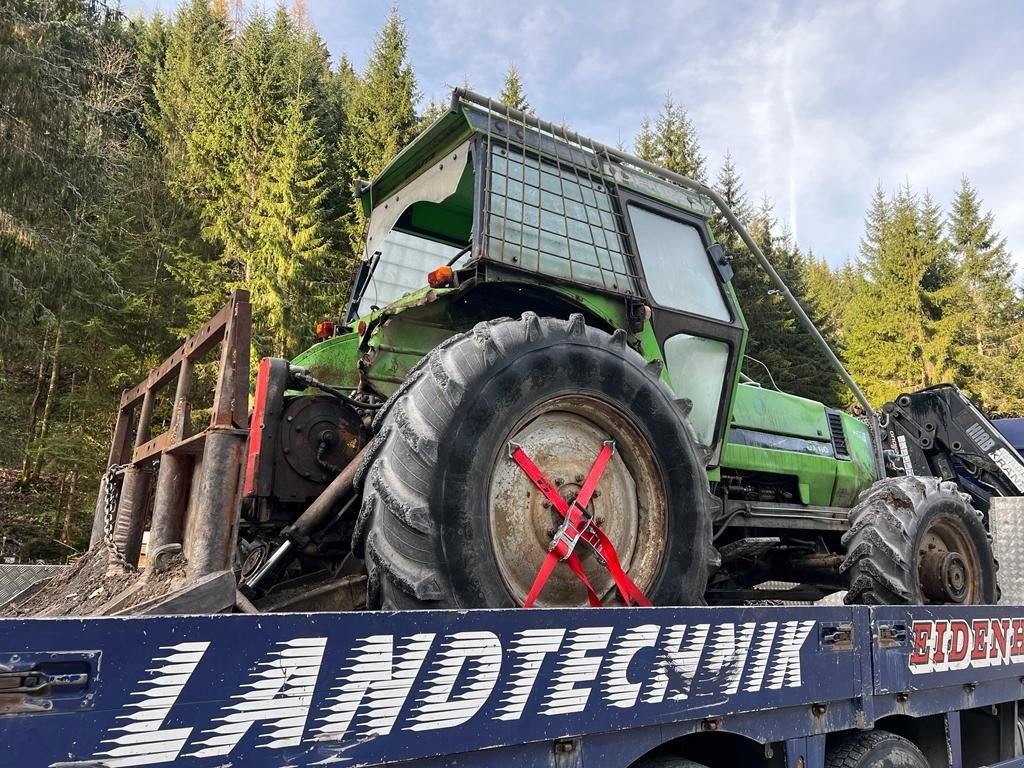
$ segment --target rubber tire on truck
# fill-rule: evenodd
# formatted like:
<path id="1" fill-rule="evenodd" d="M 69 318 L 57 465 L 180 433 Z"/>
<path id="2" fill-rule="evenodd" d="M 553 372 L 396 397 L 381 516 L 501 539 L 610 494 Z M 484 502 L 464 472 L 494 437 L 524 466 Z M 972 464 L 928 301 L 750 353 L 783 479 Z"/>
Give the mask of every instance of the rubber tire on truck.
<path id="1" fill-rule="evenodd" d="M 879 730 L 851 733 L 826 753 L 825 768 L 929 768 L 929 762 L 917 747 L 910 741 L 900 736 Z"/>
<path id="2" fill-rule="evenodd" d="M 896 477 L 881 480 L 863 492 L 849 514 L 850 528 L 841 539 L 847 553 L 840 572 L 848 574 L 847 604 L 893 605 L 936 603 L 994 604 L 998 597 L 996 575 L 997 567 L 990 537 L 985 528 L 982 514 L 971 506 L 968 496 L 960 492 L 957 484 L 930 477 Z M 937 577 L 928 578 L 929 566 L 936 545 L 960 554 L 968 574 L 967 593 L 962 600 L 952 599 L 934 588 Z"/>
<path id="3" fill-rule="evenodd" d="M 611 335 L 586 325 L 578 313 L 567 320 L 540 317 L 528 312 L 520 318 L 489 321 L 442 343 L 418 364 L 375 420 L 375 433 L 356 479 L 364 495 L 353 538 L 353 549 L 368 565 L 368 606 L 385 609 L 514 607 L 523 601 L 521 574 L 516 595 L 505 572 L 518 564 L 496 552 L 493 509 L 494 477 L 500 475 L 515 483 L 518 494 L 506 517 L 526 515 L 526 505 L 543 502 L 508 457 L 510 439 L 531 427 L 522 419 L 553 402 L 587 402 L 648 449 L 627 457 L 628 443 L 619 445 L 601 483 L 625 476 L 622 468 L 629 460 L 651 472 L 637 474 L 636 490 L 653 486 L 661 514 L 634 504 L 645 525 L 656 519 L 664 527 L 657 537 L 634 543 L 637 561 L 643 563 L 653 548 L 661 553 L 646 585 L 637 583 L 655 605 L 702 605 L 712 555 L 708 487 L 704 461 L 685 417 L 685 408 L 660 379 L 660 369 L 628 347 L 624 330 Z M 551 529 L 537 531 L 524 555 L 534 576 L 545 555 Z M 565 605 L 586 605 L 585 593 L 566 567 L 559 564 L 551 578 L 572 579 L 573 594 L 562 601 Z M 576 480 L 589 470 L 605 436 L 580 449 Z M 608 575 L 580 544 L 581 558 L 592 581 Z M 606 602 L 617 601 L 608 580 L 601 591 Z M 559 594 L 554 587 L 546 587 L 539 605 Z M 602 522 L 613 542 L 615 519 Z M 576 425 L 570 413 L 564 423 Z"/>
<path id="4" fill-rule="evenodd" d="M 654 758 L 642 760 L 631 767 L 634 768 L 706 768 L 703 764 L 692 761 L 688 759 L 663 756 Z"/>

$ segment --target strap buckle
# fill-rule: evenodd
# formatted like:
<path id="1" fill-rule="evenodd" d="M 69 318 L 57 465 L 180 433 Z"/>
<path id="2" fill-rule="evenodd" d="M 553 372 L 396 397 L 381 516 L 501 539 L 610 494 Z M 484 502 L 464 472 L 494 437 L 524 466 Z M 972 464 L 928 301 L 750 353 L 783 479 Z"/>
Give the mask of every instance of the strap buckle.
<path id="1" fill-rule="evenodd" d="M 566 561 L 572 554 L 581 539 L 587 543 L 593 550 L 596 557 L 602 565 L 607 564 L 600 548 L 600 543 L 593 540 L 591 535 L 594 524 L 594 517 L 574 499 L 569 505 L 569 509 L 564 517 L 552 540 L 549 551 L 556 551 L 559 555 L 561 561 Z"/>

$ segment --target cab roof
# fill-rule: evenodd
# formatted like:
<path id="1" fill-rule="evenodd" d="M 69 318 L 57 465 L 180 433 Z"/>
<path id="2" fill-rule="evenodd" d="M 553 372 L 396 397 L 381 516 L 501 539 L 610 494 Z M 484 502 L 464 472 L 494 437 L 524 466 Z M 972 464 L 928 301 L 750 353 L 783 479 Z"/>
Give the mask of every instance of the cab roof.
<path id="1" fill-rule="evenodd" d="M 642 169 L 631 156 L 564 128 L 512 109 L 501 103 L 463 89 L 455 89 L 450 108 L 400 152 L 371 182 L 358 181 L 356 188 L 364 213 L 369 216 L 376 202 L 390 197 L 453 148 L 476 136 L 490 137 L 513 146 L 517 145 L 543 156 L 585 167 L 592 173 L 599 172 L 613 183 L 656 198 L 672 206 L 706 217 L 714 210 L 711 202 L 692 190 L 673 181 L 671 172 L 653 173 L 649 164 Z"/>

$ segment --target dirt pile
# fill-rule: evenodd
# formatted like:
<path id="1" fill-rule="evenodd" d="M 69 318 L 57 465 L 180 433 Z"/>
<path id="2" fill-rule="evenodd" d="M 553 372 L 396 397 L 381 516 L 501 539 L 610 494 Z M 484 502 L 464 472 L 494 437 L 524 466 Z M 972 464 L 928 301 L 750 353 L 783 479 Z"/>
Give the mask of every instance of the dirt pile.
<path id="1" fill-rule="evenodd" d="M 108 615 L 125 612 L 136 606 L 143 606 L 170 594 L 184 585 L 187 579 L 187 562 L 177 545 L 172 545 L 155 560 L 150 568 L 140 571 L 131 568 L 112 556 L 106 547 L 98 547 L 78 559 L 70 569 L 53 578 L 36 592 L 16 605 L 8 605 L 0 610 L 0 616 L 16 617 L 73 616 Z"/>
<path id="2" fill-rule="evenodd" d="M 6 606 L 2 612 L 3 616 L 49 616 L 94 615 L 115 596 L 122 593 L 140 577 L 140 573 L 112 558 L 106 548 L 98 547 L 82 556 L 66 571 L 54 577 L 33 595 L 19 604 Z"/>

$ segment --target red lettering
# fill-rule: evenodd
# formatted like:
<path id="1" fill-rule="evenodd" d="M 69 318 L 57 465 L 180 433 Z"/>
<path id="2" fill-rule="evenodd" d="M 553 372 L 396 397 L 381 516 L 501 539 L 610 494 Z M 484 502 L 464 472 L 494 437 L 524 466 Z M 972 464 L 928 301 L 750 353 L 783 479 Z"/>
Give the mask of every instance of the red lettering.
<path id="1" fill-rule="evenodd" d="M 910 664 L 915 665 L 919 665 L 926 664 L 928 660 L 929 647 L 928 643 L 931 635 L 931 631 L 932 627 L 931 622 L 914 622 L 912 631 L 913 633 L 914 645 L 912 654 L 910 660 Z"/>
<path id="2" fill-rule="evenodd" d="M 1010 626 L 1009 619 L 992 620 L 991 625 L 992 634 L 989 654 L 991 658 L 1004 658 L 1007 653 L 1007 637 Z"/>
<path id="3" fill-rule="evenodd" d="M 978 660 L 986 658 L 988 651 L 988 636 L 989 624 L 988 620 L 975 620 L 972 622 L 973 638 L 973 647 L 971 653 L 971 660 Z"/>
<path id="4" fill-rule="evenodd" d="M 935 621 L 935 641 L 933 661 L 939 663 L 945 660 L 944 645 L 945 635 L 949 623 L 945 620 Z"/>
<path id="5" fill-rule="evenodd" d="M 1013 641 L 1010 653 L 1011 657 L 1016 657 L 1024 655 L 1024 619 L 1012 619 L 1013 635 Z"/>
<path id="6" fill-rule="evenodd" d="M 970 628 L 966 621 L 962 620 L 952 620 L 950 624 L 951 642 L 948 657 L 948 661 L 951 663 L 962 661 L 966 658 L 969 646 L 970 634 Z"/>

